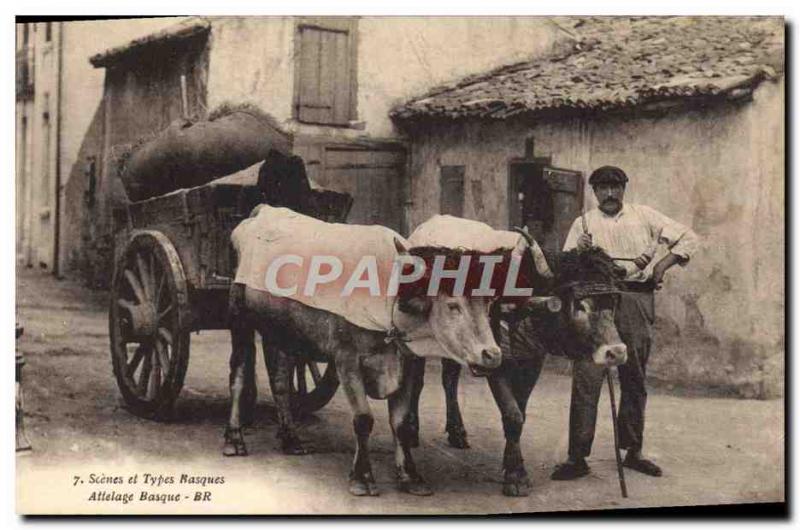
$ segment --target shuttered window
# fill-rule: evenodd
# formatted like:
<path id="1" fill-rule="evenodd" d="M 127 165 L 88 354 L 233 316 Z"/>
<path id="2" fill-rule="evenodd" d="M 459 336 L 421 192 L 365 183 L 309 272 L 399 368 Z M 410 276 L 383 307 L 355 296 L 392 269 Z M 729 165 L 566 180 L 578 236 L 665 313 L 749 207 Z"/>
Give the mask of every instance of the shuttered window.
<path id="1" fill-rule="evenodd" d="M 295 104 L 297 120 L 307 123 L 333 125 L 348 125 L 351 120 L 355 119 L 355 93 L 354 86 L 355 48 L 354 19 L 322 19 L 324 20 L 298 24 L 298 49 Z"/>

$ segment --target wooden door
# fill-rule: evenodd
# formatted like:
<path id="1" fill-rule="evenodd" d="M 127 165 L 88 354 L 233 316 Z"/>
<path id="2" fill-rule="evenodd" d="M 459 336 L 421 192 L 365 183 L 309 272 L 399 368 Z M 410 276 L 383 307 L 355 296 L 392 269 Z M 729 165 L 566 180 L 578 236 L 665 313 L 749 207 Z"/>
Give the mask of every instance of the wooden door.
<path id="1" fill-rule="evenodd" d="M 546 163 L 521 161 L 512 163 L 510 167 L 509 213 L 511 227 L 522 227 L 526 226 L 548 256 L 558 253 L 562 248 L 568 232 L 575 219 L 580 216 L 583 199 L 583 177 L 581 172 L 553 167 Z"/>
<path id="2" fill-rule="evenodd" d="M 324 153 L 323 170 L 318 183 L 328 189 L 349 193 L 354 200 L 347 222 L 353 224 L 380 224 L 403 233 L 403 202 L 402 183 L 405 161 L 405 154 L 403 150 L 359 148 L 361 147 L 326 147 Z"/>

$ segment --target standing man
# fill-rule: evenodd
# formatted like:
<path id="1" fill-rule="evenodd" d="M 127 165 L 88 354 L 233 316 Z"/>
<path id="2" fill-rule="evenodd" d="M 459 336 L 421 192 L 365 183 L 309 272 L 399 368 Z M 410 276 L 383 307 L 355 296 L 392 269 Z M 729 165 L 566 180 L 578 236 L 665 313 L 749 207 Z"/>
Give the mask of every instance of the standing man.
<path id="1" fill-rule="evenodd" d="M 662 471 L 656 464 L 642 456 L 643 437 L 646 399 L 645 374 L 651 347 L 651 330 L 654 320 L 654 290 L 659 287 L 667 270 L 677 264 L 686 265 L 697 246 L 697 236 L 688 228 L 646 206 L 622 202 L 628 177 L 620 168 L 605 165 L 593 172 L 589 179 L 599 206 L 575 220 L 565 241 L 564 250 L 598 246 L 614 258 L 626 258 L 615 262 L 626 269 L 626 292 L 622 293 L 616 313 L 616 323 L 620 336 L 628 350 L 628 361 L 619 367 L 619 376 L 622 393 L 618 421 L 621 448 L 628 450 L 622 465 L 651 476 L 660 476 Z M 569 427 L 569 452 L 567 461 L 558 465 L 550 477 L 554 480 L 571 480 L 588 474 L 590 470 L 585 460 L 590 453 L 595 431 L 598 403 L 606 368 L 588 361 L 574 361 Z M 653 261 L 659 243 L 667 245 L 669 253 L 657 262 Z"/>

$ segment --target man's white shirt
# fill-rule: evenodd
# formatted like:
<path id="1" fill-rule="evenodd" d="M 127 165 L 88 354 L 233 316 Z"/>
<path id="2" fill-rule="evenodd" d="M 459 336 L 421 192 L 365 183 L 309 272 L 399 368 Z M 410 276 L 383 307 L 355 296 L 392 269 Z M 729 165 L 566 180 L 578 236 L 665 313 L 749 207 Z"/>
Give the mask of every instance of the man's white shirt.
<path id="1" fill-rule="evenodd" d="M 651 208 L 643 205 L 624 203 L 622 209 L 615 215 L 607 215 L 598 208 L 586 212 L 584 216 L 586 228 L 591 235 L 593 244 L 600 247 L 613 258 L 633 259 L 646 254 L 651 260 L 645 269 L 641 270 L 631 261 L 616 261 L 628 271 L 626 281 L 645 281 L 651 278 L 655 262 L 654 257 L 660 244 L 666 245 L 670 252 L 683 258 L 682 266 L 691 258 L 698 246 L 698 237 L 691 229 Z M 565 251 L 575 248 L 579 237 L 584 233 L 584 221 L 579 217 L 574 221 L 564 244 Z"/>

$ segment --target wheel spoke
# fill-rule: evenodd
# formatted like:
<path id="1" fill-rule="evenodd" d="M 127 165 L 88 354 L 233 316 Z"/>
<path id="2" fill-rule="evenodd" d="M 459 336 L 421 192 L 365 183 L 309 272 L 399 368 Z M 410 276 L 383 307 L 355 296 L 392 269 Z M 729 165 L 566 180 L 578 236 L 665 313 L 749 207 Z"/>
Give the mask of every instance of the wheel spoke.
<path id="1" fill-rule="evenodd" d="M 158 332 L 161 337 L 170 345 L 174 344 L 173 343 L 173 337 L 171 332 L 165 328 L 163 327 L 159 327 Z"/>
<path id="2" fill-rule="evenodd" d="M 139 303 L 143 303 L 146 301 L 146 297 L 141 285 L 139 281 L 131 270 L 127 269 L 124 272 L 125 277 L 132 289 Z"/>
<path id="3" fill-rule="evenodd" d="M 152 350 L 146 352 L 139 379 L 137 384 L 137 388 L 140 395 L 147 396 L 148 388 L 152 370 Z"/>
<path id="4" fill-rule="evenodd" d="M 161 369 L 163 375 L 165 378 L 169 370 L 170 364 L 170 359 L 168 353 L 168 346 L 157 340 L 155 346 L 159 361 L 159 365 Z"/>
<path id="5" fill-rule="evenodd" d="M 296 364 L 297 384 L 298 384 L 297 388 L 300 395 L 304 395 L 308 393 L 307 388 L 305 372 L 305 366 L 306 364 L 304 360 L 298 359 Z"/>
<path id="6" fill-rule="evenodd" d="M 154 293 L 153 291 L 153 287 L 150 283 L 150 274 L 145 262 L 140 253 L 136 253 L 136 259 L 139 271 L 139 275 L 144 292 L 147 299 L 152 301 Z"/>
<path id="7" fill-rule="evenodd" d="M 135 304 L 134 305 L 131 301 L 124 299 L 118 299 L 117 301 L 117 305 L 122 308 L 130 312 L 133 308 Z"/>
<path id="8" fill-rule="evenodd" d="M 307 365 L 311 373 L 312 378 L 314 382 L 315 386 L 318 386 L 321 379 L 321 375 L 319 369 L 316 362 L 311 359 L 307 364 Z"/>
<path id="9" fill-rule="evenodd" d="M 154 305 L 157 309 L 160 305 L 160 301 L 161 293 L 165 284 L 166 278 L 166 272 L 162 271 L 162 273 L 158 282 L 158 286 L 156 290 L 155 299 Z"/>
<path id="10" fill-rule="evenodd" d="M 131 360 L 127 364 L 126 368 L 126 372 L 128 377 L 132 377 L 142 360 L 144 356 L 145 352 L 145 346 L 141 345 L 137 347 L 137 348 Z"/>
<path id="11" fill-rule="evenodd" d="M 161 369 L 159 365 L 155 365 L 152 370 L 148 379 L 148 383 L 146 393 L 146 398 L 151 399 L 155 398 L 161 385 Z"/>
<path id="12" fill-rule="evenodd" d="M 168 304 L 170 305 L 166 308 L 158 315 L 157 320 L 160 321 L 170 312 L 171 312 L 173 308 L 173 304 Z"/>

